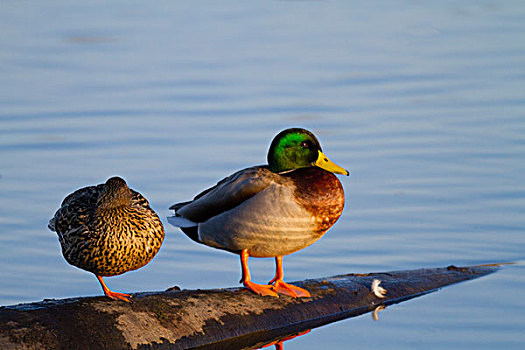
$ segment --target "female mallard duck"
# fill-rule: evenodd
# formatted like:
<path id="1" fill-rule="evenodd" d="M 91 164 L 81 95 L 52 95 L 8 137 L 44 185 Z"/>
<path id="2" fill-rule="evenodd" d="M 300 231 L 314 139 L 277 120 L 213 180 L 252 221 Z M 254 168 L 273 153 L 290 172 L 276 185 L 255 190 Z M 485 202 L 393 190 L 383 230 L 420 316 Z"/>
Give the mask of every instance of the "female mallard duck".
<path id="1" fill-rule="evenodd" d="M 151 209 L 147 200 L 139 193 L 129 188 L 124 180 L 119 177 L 112 177 L 103 184 L 82 188 L 67 196 L 54 216 L 49 222 L 49 229 L 57 232 L 61 246 L 63 255 L 68 263 L 95 274 L 101 285 L 106 296 L 115 300 L 119 299 L 130 302 L 130 295 L 111 291 L 104 283 L 102 276 L 115 276 L 142 267 L 152 260 L 160 248 L 165 235 L 163 226 L 157 214 Z"/>
<path id="2" fill-rule="evenodd" d="M 283 282 L 282 257 L 310 245 L 322 237 L 341 215 L 344 205 L 344 193 L 341 183 L 333 173 L 349 175 L 348 171 L 330 161 L 322 152 L 317 138 L 309 131 L 297 128 L 283 130 L 273 139 L 268 154 L 268 165 L 251 167 L 237 172 L 221 181 L 215 186 L 197 195 L 193 201 L 178 203 L 169 208 L 175 210 L 175 216 L 169 217 L 168 221 L 175 226 L 179 227 L 192 239 L 202 244 L 240 254 L 242 269 L 242 282 L 246 288 L 258 294 L 276 296 L 280 293 L 295 297 L 309 297 L 310 293 L 304 289 Z M 249 257 L 276 257 L 276 275 L 266 286 L 252 283 L 247 262 Z"/>

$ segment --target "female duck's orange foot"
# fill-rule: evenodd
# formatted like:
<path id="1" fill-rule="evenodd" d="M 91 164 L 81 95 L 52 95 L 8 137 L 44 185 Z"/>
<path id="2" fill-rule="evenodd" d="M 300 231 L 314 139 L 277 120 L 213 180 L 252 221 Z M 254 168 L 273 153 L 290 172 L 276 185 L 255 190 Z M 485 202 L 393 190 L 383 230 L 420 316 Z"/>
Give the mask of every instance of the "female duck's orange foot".
<path id="1" fill-rule="evenodd" d="M 122 300 L 131 303 L 131 295 L 117 292 L 114 292 L 109 289 L 105 283 L 102 278 L 102 276 L 96 275 L 96 277 L 98 280 L 106 296 L 114 300 Z"/>
<path id="2" fill-rule="evenodd" d="M 114 300 L 121 300 L 131 303 L 131 296 L 132 295 L 123 293 L 115 292 L 108 290 L 110 291 L 105 291 L 105 295 L 110 298 Z"/>
<path id="3" fill-rule="evenodd" d="M 277 293 L 273 291 L 273 287 L 274 286 L 257 284 L 250 281 L 243 281 L 243 285 L 249 290 L 257 294 L 264 296 L 267 296 L 265 295 L 271 296 L 278 297 Z"/>
<path id="4" fill-rule="evenodd" d="M 276 280 L 272 286 L 274 291 L 278 293 L 287 295 L 295 298 L 302 297 L 311 297 L 311 294 L 305 289 L 284 282 L 284 281 L 280 280 Z"/>

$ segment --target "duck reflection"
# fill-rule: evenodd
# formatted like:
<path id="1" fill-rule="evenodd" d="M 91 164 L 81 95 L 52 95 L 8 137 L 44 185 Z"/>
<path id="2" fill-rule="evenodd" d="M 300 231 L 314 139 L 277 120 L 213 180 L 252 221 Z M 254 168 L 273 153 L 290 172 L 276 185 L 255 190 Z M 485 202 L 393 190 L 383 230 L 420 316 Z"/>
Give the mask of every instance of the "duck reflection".
<path id="1" fill-rule="evenodd" d="M 278 340 L 273 341 L 256 349 L 260 349 L 269 347 L 273 345 L 274 345 L 276 350 L 284 350 L 284 345 L 283 343 L 287 341 L 304 335 L 310 332 L 311 330 L 312 329 L 308 329 L 297 334 L 287 336 Z"/>
<path id="2" fill-rule="evenodd" d="M 276 339 L 263 345 L 258 344 L 252 349 L 261 349 L 270 347 L 274 345 L 276 350 L 284 350 L 284 342 L 288 341 L 293 339 L 304 335 L 312 331 L 308 329 L 303 331 L 293 333 L 284 336 L 280 336 Z M 380 321 L 379 314 L 380 312 L 386 309 L 386 307 L 384 304 L 380 304 L 370 312 L 371 316 L 374 321 Z M 331 323 L 333 322 L 328 322 Z M 313 327 L 316 328 L 318 327 Z"/>

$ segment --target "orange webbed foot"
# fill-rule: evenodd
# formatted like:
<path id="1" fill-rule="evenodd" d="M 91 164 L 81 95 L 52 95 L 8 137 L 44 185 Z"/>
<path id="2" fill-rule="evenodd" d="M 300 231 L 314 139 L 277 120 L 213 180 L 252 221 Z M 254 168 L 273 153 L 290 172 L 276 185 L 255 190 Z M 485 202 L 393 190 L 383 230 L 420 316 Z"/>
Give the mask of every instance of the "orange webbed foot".
<path id="1" fill-rule="evenodd" d="M 241 281 L 246 288 L 251 291 L 259 295 L 266 296 L 271 296 L 278 297 L 277 293 L 273 291 L 273 286 L 266 285 L 262 285 L 251 282 L 251 277 L 249 272 L 248 263 L 248 259 L 249 255 L 247 249 L 243 249 L 240 254 L 241 260 L 242 276 Z"/>
<path id="2" fill-rule="evenodd" d="M 276 280 L 272 286 L 274 291 L 278 293 L 290 296 L 295 298 L 302 297 L 311 297 L 311 294 L 305 289 L 284 282 L 284 281 L 280 280 Z"/>
<path id="3" fill-rule="evenodd" d="M 132 295 L 123 293 L 115 292 L 111 291 L 106 285 L 101 276 L 96 275 L 97 278 L 106 296 L 114 300 L 122 300 L 127 302 L 129 303 L 133 302 L 131 300 Z"/>
<path id="4" fill-rule="evenodd" d="M 269 285 L 263 285 L 254 283 L 250 281 L 244 281 L 243 284 L 247 289 L 259 295 L 266 296 L 271 296 L 278 297 L 278 294 L 273 290 L 273 286 Z"/>
<path id="5" fill-rule="evenodd" d="M 114 300 L 122 300 L 126 302 L 131 303 L 132 302 L 131 297 L 133 297 L 129 294 L 122 293 L 110 291 L 109 292 L 105 292 L 105 295 L 110 298 Z"/>
<path id="6" fill-rule="evenodd" d="M 287 295 L 295 298 L 302 297 L 311 297 L 310 293 L 306 290 L 302 288 L 283 282 L 284 275 L 283 268 L 283 257 L 278 255 L 275 259 L 276 265 L 276 273 L 274 277 L 268 284 L 272 285 L 274 291 L 278 293 Z"/>

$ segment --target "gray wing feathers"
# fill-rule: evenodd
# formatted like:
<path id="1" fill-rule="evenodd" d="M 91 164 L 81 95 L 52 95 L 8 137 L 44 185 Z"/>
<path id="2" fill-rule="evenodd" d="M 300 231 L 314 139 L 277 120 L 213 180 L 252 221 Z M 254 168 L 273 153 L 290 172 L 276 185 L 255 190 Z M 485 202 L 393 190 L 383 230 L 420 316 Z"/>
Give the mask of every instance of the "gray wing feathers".
<path id="1" fill-rule="evenodd" d="M 219 214 L 232 209 L 266 188 L 272 183 L 278 180 L 278 176 L 265 168 L 259 167 L 252 167 L 240 171 L 224 179 L 214 187 L 205 191 L 197 196 L 195 200 L 182 206 L 174 205 L 177 215 L 195 222 L 203 222 Z"/>

